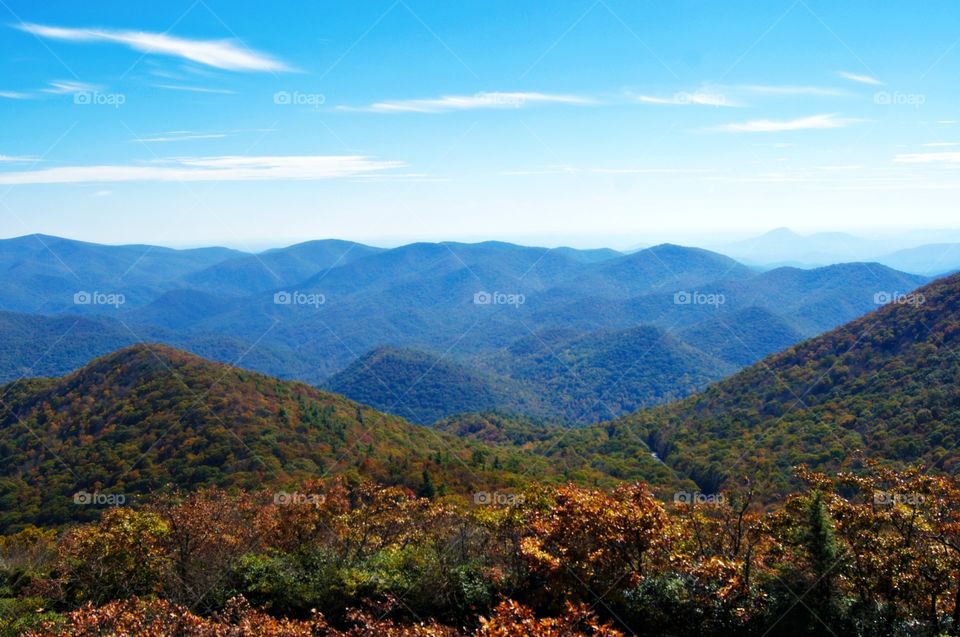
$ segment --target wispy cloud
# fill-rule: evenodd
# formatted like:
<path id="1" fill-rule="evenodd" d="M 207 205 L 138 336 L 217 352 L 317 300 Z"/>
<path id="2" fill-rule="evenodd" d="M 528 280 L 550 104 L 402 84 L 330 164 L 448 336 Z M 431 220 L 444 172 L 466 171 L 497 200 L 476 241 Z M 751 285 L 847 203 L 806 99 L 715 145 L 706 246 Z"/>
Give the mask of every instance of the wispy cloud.
<path id="1" fill-rule="evenodd" d="M 529 176 L 575 174 L 622 175 L 686 175 L 710 173 L 716 169 L 708 168 L 650 167 L 580 167 L 568 165 L 551 165 L 533 168 L 505 171 L 500 174 L 507 176 Z"/>
<path id="2" fill-rule="evenodd" d="M 665 97 L 642 95 L 636 96 L 635 100 L 641 104 L 686 106 L 695 105 L 722 107 L 737 107 L 743 105 L 719 92 L 703 91 L 698 91 L 686 92 L 684 91 Z"/>
<path id="3" fill-rule="evenodd" d="M 258 71 L 275 72 L 292 70 L 286 64 L 266 54 L 254 51 L 230 40 L 200 40 L 177 37 L 162 33 L 127 30 L 114 30 L 94 28 L 71 28 L 25 23 L 16 27 L 42 38 L 75 42 L 103 42 L 123 45 L 142 53 L 177 57 L 208 66 L 231 71 Z"/>
<path id="4" fill-rule="evenodd" d="M 787 120 L 775 120 L 763 119 L 723 125 L 713 129 L 718 131 L 729 132 L 762 133 L 822 129 L 832 129 L 843 128 L 851 124 L 863 121 L 858 119 L 839 117 L 835 114 L 820 114 L 811 116 Z"/>
<path id="5" fill-rule="evenodd" d="M 122 182 L 176 182 L 276 180 L 319 180 L 358 176 L 403 167 L 404 162 L 379 160 L 363 156 L 218 156 L 212 157 L 177 158 L 136 165 L 112 165 L 68 166 L 26 171 L 0 171 L 0 184 L 14 185 L 27 184 L 111 183 Z"/>
<path id="6" fill-rule="evenodd" d="M 933 142 L 929 143 L 925 143 L 921 146 L 928 147 L 952 147 L 960 145 L 960 143 L 956 142 Z"/>
<path id="7" fill-rule="evenodd" d="M 32 156 L 13 156 L 0 154 L 0 163 L 7 163 L 26 162 L 37 161 L 37 158 Z"/>
<path id="8" fill-rule="evenodd" d="M 188 141 L 212 139 L 218 139 L 227 137 L 227 133 L 199 133 L 188 131 L 169 131 L 151 136 L 131 139 L 132 142 L 142 142 L 156 143 L 173 142 Z"/>
<path id="9" fill-rule="evenodd" d="M 208 94 L 235 94 L 236 92 L 228 89 L 201 87 L 185 85 L 163 84 L 152 84 L 151 86 L 162 89 L 180 91 L 201 93 Z"/>
<path id="10" fill-rule="evenodd" d="M 859 74 L 843 71 L 838 71 L 837 75 L 845 79 L 858 83 L 877 86 L 883 84 L 883 82 L 869 75 Z"/>
<path id="11" fill-rule="evenodd" d="M 79 81 L 65 80 L 55 80 L 50 82 L 47 88 L 41 89 L 41 92 L 53 94 L 71 94 L 89 92 L 95 91 L 101 88 L 100 86 Z"/>
<path id="12" fill-rule="evenodd" d="M 18 91 L 9 91 L 5 90 L 0 92 L 0 98 L 8 99 L 19 100 L 29 99 L 31 96 L 27 93 L 22 92 Z"/>
<path id="13" fill-rule="evenodd" d="M 337 107 L 341 110 L 386 113 L 438 113 L 482 109 L 514 109 L 537 104 L 587 105 L 597 103 L 591 98 L 577 95 L 559 94 L 548 94 L 536 92 L 482 92 L 471 95 L 452 95 L 433 98 L 385 101 L 359 107 L 345 106 Z"/>
<path id="14" fill-rule="evenodd" d="M 849 92 L 843 89 L 813 86 L 785 85 L 738 85 L 740 86 L 730 87 L 734 90 L 760 95 L 777 96 L 807 96 L 836 97 L 849 95 Z"/>
<path id="15" fill-rule="evenodd" d="M 914 153 L 900 154 L 895 156 L 894 161 L 898 163 L 925 164 L 935 163 L 954 164 L 960 164 L 960 152 L 931 152 L 929 153 Z"/>

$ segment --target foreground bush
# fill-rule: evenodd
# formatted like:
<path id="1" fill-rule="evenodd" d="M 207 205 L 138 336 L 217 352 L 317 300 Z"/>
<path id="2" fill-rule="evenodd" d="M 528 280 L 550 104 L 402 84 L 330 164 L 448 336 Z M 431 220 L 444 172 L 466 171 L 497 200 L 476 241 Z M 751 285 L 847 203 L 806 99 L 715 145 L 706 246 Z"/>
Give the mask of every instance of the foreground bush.
<path id="1" fill-rule="evenodd" d="M 54 532 L 30 529 L 0 541 L 0 635 L 20 633 L 59 613 L 68 616 L 60 628 L 48 623 L 50 634 L 323 635 L 614 635 L 618 632 L 645 635 L 926 635 L 955 634 L 960 623 L 960 486 L 955 479 L 875 469 L 832 477 L 800 470 L 806 488 L 771 511 L 752 507 L 750 489 L 724 494 L 707 504 L 664 505 L 639 484 L 607 491 L 570 486 L 537 488 L 479 506 L 451 497 L 422 498 L 400 488 L 330 481 L 301 484 L 297 497 L 206 490 L 161 498 L 141 509 L 107 509 L 98 522 Z"/>
<path id="2" fill-rule="evenodd" d="M 63 622 L 53 623 L 29 633 L 29 637 L 101 637 L 107 635 L 135 635 L 139 637 L 463 637 L 470 635 L 481 637 L 574 637 L 580 635 L 599 637 L 621 637 L 621 633 L 599 622 L 593 613 L 585 607 L 570 607 L 564 617 L 556 619 L 537 619 L 529 609 L 512 602 L 499 604 L 493 617 L 481 620 L 481 627 L 471 633 L 455 630 L 433 622 L 402 625 L 361 613 L 350 613 L 350 626 L 341 630 L 331 627 L 321 615 L 314 613 L 309 620 L 293 620 L 277 619 L 251 608 L 242 597 L 231 599 L 223 611 L 210 618 L 199 617 L 183 607 L 164 601 L 144 601 L 134 598 L 96 608 L 91 605 L 70 613 Z"/>

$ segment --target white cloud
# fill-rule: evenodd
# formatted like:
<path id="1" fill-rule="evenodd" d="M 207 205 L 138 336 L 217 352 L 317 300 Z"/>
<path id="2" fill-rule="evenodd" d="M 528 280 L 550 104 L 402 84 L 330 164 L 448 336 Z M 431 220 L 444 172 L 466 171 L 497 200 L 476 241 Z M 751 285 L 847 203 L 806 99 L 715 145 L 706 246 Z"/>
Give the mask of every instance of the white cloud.
<path id="1" fill-rule="evenodd" d="M 37 157 L 27 156 L 16 156 L 4 155 L 0 154 L 0 163 L 7 163 L 24 162 L 37 161 Z"/>
<path id="2" fill-rule="evenodd" d="M 575 95 L 549 94 L 534 92 L 482 92 L 471 95 L 455 95 L 433 98 L 389 101 L 378 102 L 364 107 L 340 106 L 338 110 L 343 110 L 386 113 L 437 113 L 481 109 L 502 109 L 519 108 L 534 104 L 552 104 L 585 105 L 596 103 L 590 98 Z"/>
<path id="3" fill-rule="evenodd" d="M 26 23 L 17 28 L 43 38 L 79 42 L 105 42 L 123 45 L 142 53 L 172 56 L 220 69 L 239 71 L 287 71 L 291 70 L 286 64 L 265 54 L 253 51 L 231 40 L 197 40 L 177 37 L 162 33 L 126 30 L 115 30 L 92 28 L 68 28 Z"/>
<path id="4" fill-rule="evenodd" d="M 753 85 L 741 85 L 732 88 L 746 92 L 762 95 L 781 96 L 797 96 L 801 95 L 810 96 L 820 96 L 824 97 L 833 96 L 844 96 L 849 94 L 846 90 L 813 86 Z"/>
<path id="5" fill-rule="evenodd" d="M 554 165 L 535 168 L 505 171 L 500 174 L 507 176 L 534 176 L 584 173 L 588 174 L 609 175 L 685 175 L 709 173 L 715 172 L 713 168 L 684 168 L 662 167 L 579 167 L 568 165 Z"/>
<path id="6" fill-rule="evenodd" d="M 56 94 L 70 94 L 90 92 L 98 90 L 100 86 L 78 81 L 66 80 L 55 80 L 48 83 L 50 87 L 40 90 L 45 93 Z"/>
<path id="7" fill-rule="evenodd" d="M 882 85 L 883 82 L 873 77 L 862 74 L 856 74 L 844 71 L 838 71 L 837 75 L 845 79 L 858 83 L 870 85 Z"/>
<path id="8" fill-rule="evenodd" d="M 844 165 L 830 165 L 816 166 L 817 170 L 832 172 L 849 171 L 854 170 L 858 170 L 862 169 L 862 166 L 857 164 L 846 164 Z"/>
<path id="9" fill-rule="evenodd" d="M 745 122 L 727 124 L 714 129 L 726 132 L 780 132 L 818 129 L 834 129 L 841 128 L 863 120 L 848 118 L 841 118 L 834 114 L 821 114 L 789 120 L 753 120 Z"/>
<path id="10" fill-rule="evenodd" d="M 954 142 L 933 142 L 929 143 L 925 143 L 921 146 L 928 147 L 952 147 L 960 145 L 960 143 Z"/>
<path id="11" fill-rule="evenodd" d="M 138 165 L 102 165 L 57 167 L 30 171 L 0 171 L 0 184 L 56 184 L 79 183 L 159 182 L 234 181 L 271 180 L 318 180 L 358 176 L 405 166 L 403 162 L 377 160 L 362 156 L 219 156 L 169 159 Z"/>
<path id="12" fill-rule="evenodd" d="M 150 137 L 130 139 L 131 142 L 146 143 L 158 143 L 188 141 L 211 139 L 218 139 L 227 137 L 227 133 L 195 133 L 188 131 L 171 131 L 162 133 Z"/>
<path id="13" fill-rule="evenodd" d="M 17 91 L 0 91 L 0 98 L 19 100 L 27 99 L 31 98 L 29 94 Z"/>
<path id="14" fill-rule="evenodd" d="M 700 90 L 702 91 L 684 92 L 679 92 L 667 97 L 661 97 L 642 95 L 635 97 L 636 101 L 644 104 L 661 105 L 677 105 L 681 106 L 694 105 L 701 105 L 719 107 L 736 107 L 742 105 L 720 93 Z"/>
<path id="15" fill-rule="evenodd" d="M 960 152 L 932 152 L 928 153 L 916 153 L 900 154 L 894 157 L 894 161 L 900 163 L 939 163 L 956 164 L 960 163 Z"/>
<path id="16" fill-rule="evenodd" d="M 235 94 L 236 92 L 228 89 L 212 88 L 183 85 L 161 84 L 154 84 L 150 86 L 157 88 L 171 90 L 191 92 L 211 94 Z"/>

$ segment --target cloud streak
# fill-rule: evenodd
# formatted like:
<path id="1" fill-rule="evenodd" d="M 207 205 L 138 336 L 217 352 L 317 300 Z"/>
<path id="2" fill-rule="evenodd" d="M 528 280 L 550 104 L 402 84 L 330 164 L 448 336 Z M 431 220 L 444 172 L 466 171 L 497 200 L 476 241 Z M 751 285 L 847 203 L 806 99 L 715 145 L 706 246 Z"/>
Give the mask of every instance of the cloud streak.
<path id="1" fill-rule="evenodd" d="M 931 152 L 929 153 L 914 153 L 902 154 L 895 156 L 894 161 L 898 163 L 923 164 L 941 163 L 946 164 L 960 164 L 960 152 Z"/>
<path id="2" fill-rule="evenodd" d="M 158 143 L 188 141 L 227 138 L 227 133 L 198 133 L 187 131 L 171 131 L 142 138 L 134 138 L 129 141 L 143 143 L 147 142 Z"/>
<path id="3" fill-rule="evenodd" d="M 284 63 L 266 54 L 251 50 L 231 40 L 202 40 L 182 38 L 161 33 L 127 30 L 115 30 L 92 28 L 67 28 L 28 23 L 16 26 L 21 30 L 41 38 L 82 43 L 110 43 L 122 45 L 141 53 L 176 57 L 219 69 L 235 71 L 276 72 L 293 70 Z"/>
<path id="4" fill-rule="evenodd" d="M 858 83 L 876 86 L 883 85 L 883 82 L 871 76 L 860 74 L 856 74 L 844 71 L 839 71 L 837 75 L 845 79 Z"/>
<path id="5" fill-rule="evenodd" d="M 737 102 L 720 93 L 705 91 L 694 91 L 692 92 L 679 92 L 667 97 L 661 97 L 642 95 L 635 97 L 636 101 L 643 104 L 660 105 L 689 106 L 694 105 L 721 107 L 737 107 L 742 105 Z"/>
<path id="6" fill-rule="evenodd" d="M 813 86 L 791 85 L 742 85 L 731 88 L 753 94 L 771 96 L 807 96 L 830 97 L 837 97 L 849 95 L 848 91 L 841 89 Z"/>
<path id="7" fill-rule="evenodd" d="M 100 86 L 78 81 L 66 80 L 57 80 L 49 82 L 49 87 L 40 90 L 44 93 L 60 95 L 63 94 L 72 94 L 96 91 L 100 89 Z"/>
<path id="8" fill-rule="evenodd" d="M 235 91 L 228 89 L 202 87 L 185 85 L 165 84 L 151 84 L 150 86 L 161 89 L 199 93 L 208 94 L 216 94 L 231 95 L 236 93 Z"/>
<path id="9" fill-rule="evenodd" d="M 558 94 L 548 94 L 536 92 L 482 92 L 471 95 L 452 95 L 435 98 L 384 101 L 361 107 L 341 106 L 338 110 L 384 113 L 438 113 L 484 109 L 516 109 L 531 105 L 544 104 L 587 105 L 597 103 L 591 98 L 576 95 Z"/>
<path id="10" fill-rule="evenodd" d="M 405 166 L 403 162 L 378 160 L 363 156 L 215 156 L 171 159 L 137 165 L 112 165 L 68 166 L 26 171 L 0 171 L 0 185 L 143 182 L 258 181 L 309 181 L 362 176 Z"/>
<path id="11" fill-rule="evenodd" d="M 723 132 L 746 133 L 766 133 L 824 129 L 834 129 L 843 128 L 851 124 L 863 121 L 858 119 L 839 117 L 835 114 L 821 114 L 787 120 L 775 120 L 763 119 L 723 125 L 714 129 Z"/>

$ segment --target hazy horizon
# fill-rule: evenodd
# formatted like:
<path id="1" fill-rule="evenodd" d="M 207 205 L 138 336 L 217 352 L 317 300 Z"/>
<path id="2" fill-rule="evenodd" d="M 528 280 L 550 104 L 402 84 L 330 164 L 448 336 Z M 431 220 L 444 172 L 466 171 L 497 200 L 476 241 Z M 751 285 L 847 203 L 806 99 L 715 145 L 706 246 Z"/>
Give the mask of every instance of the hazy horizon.
<path id="1" fill-rule="evenodd" d="M 149 236 L 132 237 L 128 240 L 104 240 L 90 236 L 77 236 L 41 231 L 0 236 L 1 241 L 37 234 L 106 245 L 152 245 L 177 249 L 223 247 L 252 252 L 281 248 L 312 241 L 327 240 L 344 240 L 379 248 L 390 249 L 416 243 L 472 243 L 499 242 L 531 247 L 556 248 L 571 248 L 583 250 L 602 249 L 629 251 L 666 243 L 692 247 L 715 247 L 757 239 L 784 230 L 795 234 L 801 239 L 823 235 L 847 235 L 854 239 L 878 242 L 901 249 L 930 244 L 960 242 L 960 228 L 915 228 L 896 230 L 871 229 L 826 229 L 807 232 L 783 226 L 757 230 L 702 232 L 662 232 L 624 236 L 581 235 L 577 236 L 547 235 L 477 235 L 439 236 L 426 233 L 418 236 L 387 237 L 374 235 L 353 236 L 308 235 L 297 237 L 263 238 L 252 240 L 233 240 L 226 238 L 206 240 L 154 241 Z"/>

